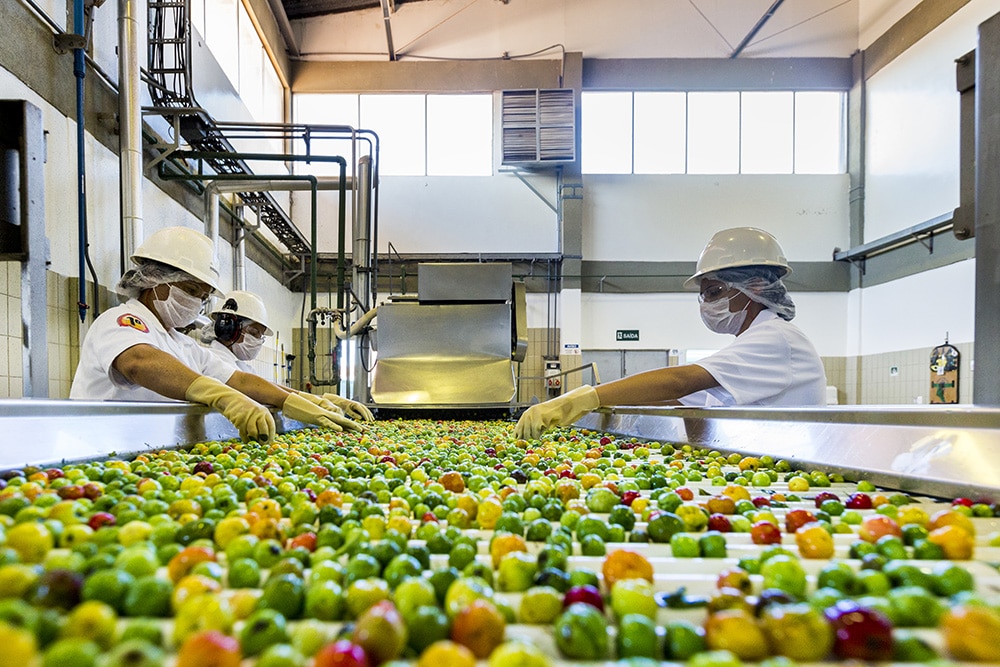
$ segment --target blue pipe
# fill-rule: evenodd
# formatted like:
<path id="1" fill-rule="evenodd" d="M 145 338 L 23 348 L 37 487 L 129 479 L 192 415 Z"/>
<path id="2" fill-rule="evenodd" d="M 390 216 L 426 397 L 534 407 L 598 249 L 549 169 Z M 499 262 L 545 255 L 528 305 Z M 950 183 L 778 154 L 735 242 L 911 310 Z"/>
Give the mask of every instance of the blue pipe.
<path id="1" fill-rule="evenodd" d="M 78 306 L 81 323 L 85 321 L 88 308 L 86 289 L 86 252 L 87 242 L 86 191 L 84 95 L 85 61 L 84 46 L 74 50 L 74 73 L 76 80 L 77 163 L 78 167 L 78 211 L 79 295 Z M 74 0 L 74 29 L 80 37 L 85 37 L 85 15 L 84 0 Z"/>

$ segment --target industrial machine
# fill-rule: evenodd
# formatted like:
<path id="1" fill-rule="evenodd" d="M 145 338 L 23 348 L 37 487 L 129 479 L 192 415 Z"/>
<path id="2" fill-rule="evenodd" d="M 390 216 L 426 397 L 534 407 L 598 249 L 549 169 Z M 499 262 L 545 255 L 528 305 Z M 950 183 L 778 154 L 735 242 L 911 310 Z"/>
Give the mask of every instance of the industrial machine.
<path id="1" fill-rule="evenodd" d="M 376 406 L 456 406 L 509 404 L 516 392 L 513 363 L 524 359 L 527 347 L 524 283 L 513 281 L 511 264 L 505 263 L 425 263 L 418 266 L 417 296 L 398 297 L 379 307 L 377 337 L 378 359 L 371 382 L 371 397 Z"/>

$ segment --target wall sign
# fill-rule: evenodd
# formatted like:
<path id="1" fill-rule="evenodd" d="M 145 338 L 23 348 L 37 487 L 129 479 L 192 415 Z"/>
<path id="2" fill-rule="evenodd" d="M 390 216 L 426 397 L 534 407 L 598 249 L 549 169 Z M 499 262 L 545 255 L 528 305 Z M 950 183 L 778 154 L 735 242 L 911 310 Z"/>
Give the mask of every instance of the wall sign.
<path id="1" fill-rule="evenodd" d="M 616 341 L 639 341 L 639 330 L 616 330 Z"/>

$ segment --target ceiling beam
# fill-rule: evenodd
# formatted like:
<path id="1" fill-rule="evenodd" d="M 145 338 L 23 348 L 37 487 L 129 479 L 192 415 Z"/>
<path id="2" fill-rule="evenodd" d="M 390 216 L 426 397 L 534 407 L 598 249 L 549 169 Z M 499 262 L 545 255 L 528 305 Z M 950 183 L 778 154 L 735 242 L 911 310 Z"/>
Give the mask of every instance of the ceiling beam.
<path id="1" fill-rule="evenodd" d="M 390 20 L 390 15 L 394 8 L 394 4 L 393 0 L 380 0 L 382 9 L 386 35 L 387 47 L 390 61 L 396 61 L 397 58 L 393 43 Z"/>
<path id="2" fill-rule="evenodd" d="M 737 58 L 744 49 L 763 27 L 771 18 L 783 2 L 785 0 L 774 0 L 771 6 L 757 22 L 735 48 L 729 57 L 733 59 Z"/>

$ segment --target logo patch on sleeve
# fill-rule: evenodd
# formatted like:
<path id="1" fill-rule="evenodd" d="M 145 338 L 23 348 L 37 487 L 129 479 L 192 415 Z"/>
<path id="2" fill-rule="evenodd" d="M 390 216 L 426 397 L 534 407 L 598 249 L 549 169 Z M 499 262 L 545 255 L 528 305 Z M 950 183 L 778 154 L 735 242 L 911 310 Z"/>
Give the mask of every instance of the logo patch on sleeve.
<path id="1" fill-rule="evenodd" d="M 129 327 L 137 330 L 143 333 L 148 333 L 149 330 L 146 324 L 138 317 L 131 314 L 122 314 L 117 320 L 118 325 L 121 327 Z"/>

